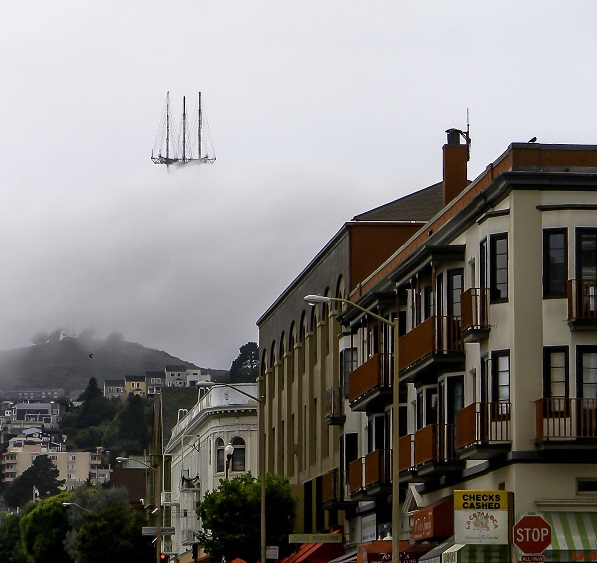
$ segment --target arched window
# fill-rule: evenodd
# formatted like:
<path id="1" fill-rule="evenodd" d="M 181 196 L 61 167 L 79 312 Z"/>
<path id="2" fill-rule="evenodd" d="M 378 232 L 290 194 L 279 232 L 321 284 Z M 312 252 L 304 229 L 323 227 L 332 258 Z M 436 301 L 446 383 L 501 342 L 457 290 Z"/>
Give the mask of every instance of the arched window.
<path id="1" fill-rule="evenodd" d="M 218 438 L 215 443 L 216 455 L 216 473 L 223 473 L 225 470 L 225 452 L 224 454 L 225 447 L 224 442 L 222 438 Z"/>
<path id="2" fill-rule="evenodd" d="M 231 471 L 245 471 L 246 462 L 245 461 L 245 441 L 241 438 L 237 436 L 232 439 L 231 443 L 234 449 L 232 458 Z"/>

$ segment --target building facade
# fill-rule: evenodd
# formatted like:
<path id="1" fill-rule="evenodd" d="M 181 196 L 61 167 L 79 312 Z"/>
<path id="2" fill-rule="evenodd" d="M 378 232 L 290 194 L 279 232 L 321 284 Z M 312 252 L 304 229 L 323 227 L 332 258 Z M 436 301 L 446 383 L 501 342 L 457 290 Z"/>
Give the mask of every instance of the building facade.
<path id="1" fill-rule="evenodd" d="M 366 550 L 369 541 L 391 531 L 393 555 L 411 550 L 422 561 L 515 561 L 521 557 L 508 536 L 495 541 L 463 538 L 461 491 L 509 493 L 507 529 L 522 515 L 540 513 L 552 525 L 552 541 L 546 552 L 546 561 L 586 561 L 597 555 L 597 310 L 597 146 L 513 144 L 472 183 L 465 178 L 469 147 L 466 135 L 450 129 L 445 147 L 441 205 L 429 220 L 368 275 L 344 285 L 303 275 L 260 320 L 260 344 L 267 399 L 268 457 L 274 460 L 272 469 L 294 477 L 294 467 L 280 461 L 296 450 L 299 474 L 316 479 L 310 490 L 304 489 L 306 512 L 317 502 L 314 530 L 325 529 L 336 511 L 344 511 L 346 538 Z M 334 301 L 311 308 L 299 300 L 308 293 L 349 300 L 385 319 L 383 323 L 357 308 Z M 291 302 L 293 314 L 282 318 L 279 311 Z M 289 419 L 291 430 L 279 433 Z M 276 327 L 267 327 L 279 315 Z"/>

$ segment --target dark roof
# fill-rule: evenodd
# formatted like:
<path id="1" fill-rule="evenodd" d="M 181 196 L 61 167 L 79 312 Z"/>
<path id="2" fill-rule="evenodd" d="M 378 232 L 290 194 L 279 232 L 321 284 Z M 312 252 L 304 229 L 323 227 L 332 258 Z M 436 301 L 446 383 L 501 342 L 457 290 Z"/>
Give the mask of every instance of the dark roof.
<path id="1" fill-rule="evenodd" d="M 125 375 L 125 381 L 145 381 L 145 375 Z"/>
<path id="2" fill-rule="evenodd" d="M 426 188 L 373 209 L 365 212 L 354 217 L 353 221 L 418 221 L 427 222 L 432 218 L 442 209 L 443 201 L 443 184 L 440 182 Z"/>
<path id="3" fill-rule="evenodd" d="M 169 372 L 178 371 L 186 371 L 187 367 L 186 365 L 167 365 L 165 369 L 165 370 Z"/>
<path id="4" fill-rule="evenodd" d="M 145 371 L 146 378 L 147 377 L 151 377 L 164 376 L 164 371 Z"/>
<path id="5" fill-rule="evenodd" d="M 104 380 L 104 386 L 107 385 L 124 385 L 124 379 L 108 379 Z"/>

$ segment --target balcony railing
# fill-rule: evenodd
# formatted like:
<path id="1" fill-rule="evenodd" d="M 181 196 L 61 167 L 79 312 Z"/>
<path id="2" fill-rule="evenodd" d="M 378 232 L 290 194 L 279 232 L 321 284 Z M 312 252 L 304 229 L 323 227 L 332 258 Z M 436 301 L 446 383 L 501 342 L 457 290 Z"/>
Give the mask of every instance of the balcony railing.
<path id="1" fill-rule="evenodd" d="M 391 483 L 392 479 L 392 451 L 388 448 L 371 452 L 365 456 L 365 463 L 364 482 L 365 488 L 377 485 L 383 485 Z"/>
<path id="2" fill-rule="evenodd" d="M 338 468 L 336 468 L 322 476 L 322 503 L 333 503 L 342 501 L 344 497 L 341 484 L 340 472 Z"/>
<path id="3" fill-rule="evenodd" d="M 344 406 L 343 408 L 344 400 L 344 395 L 342 387 L 331 387 L 326 390 L 326 423 L 329 425 L 334 425 L 341 424 L 345 421 Z"/>
<path id="4" fill-rule="evenodd" d="M 351 495 L 371 488 L 387 486 L 392 482 L 392 449 L 383 449 L 371 452 L 365 456 L 354 461 L 349 464 L 349 490 Z"/>
<path id="5" fill-rule="evenodd" d="M 567 289 L 568 297 L 568 321 L 581 320 L 593 320 L 597 321 L 597 280 L 593 279 L 574 279 L 568 281 Z"/>
<path id="6" fill-rule="evenodd" d="M 465 407 L 456 413 L 456 446 L 458 450 L 475 445 L 483 446 L 511 441 L 510 414 L 511 404 L 503 402 L 484 403 L 478 402 Z"/>
<path id="7" fill-rule="evenodd" d="M 355 369 L 350 373 L 349 378 L 350 383 L 349 388 L 349 400 L 351 404 L 358 399 L 377 389 L 389 389 L 391 385 L 393 364 L 393 354 L 385 353 L 377 353 L 372 358 Z"/>
<path id="8" fill-rule="evenodd" d="M 456 459 L 454 443 L 454 424 L 431 424 L 415 432 L 414 445 L 414 463 L 416 467 L 427 463 L 445 463 Z"/>
<path id="9" fill-rule="evenodd" d="M 461 328 L 464 341 L 469 342 L 478 342 L 487 337 L 490 331 L 489 320 L 489 301 L 488 297 L 489 293 L 487 288 L 471 288 L 461 294 L 461 309 L 462 319 Z"/>
<path id="10" fill-rule="evenodd" d="M 536 408 L 536 440 L 571 440 L 582 439 L 597 440 L 597 399 L 571 398 L 542 398 L 535 402 Z"/>
<path id="11" fill-rule="evenodd" d="M 399 339 L 399 367 L 401 371 L 429 355 L 439 353 L 459 352 L 464 350 L 460 336 L 461 332 L 460 328 L 461 322 L 460 317 L 450 316 L 432 316 Z"/>
<path id="12" fill-rule="evenodd" d="M 363 486 L 364 478 L 363 480 L 364 464 L 364 458 L 359 458 L 349 463 L 348 474 L 349 494 L 352 495 L 359 491 L 363 490 Z"/>
<path id="13" fill-rule="evenodd" d="M 409 434 L 399 439 L 399 472 L 408 471 L 414 469 L 414 434 Z"/>

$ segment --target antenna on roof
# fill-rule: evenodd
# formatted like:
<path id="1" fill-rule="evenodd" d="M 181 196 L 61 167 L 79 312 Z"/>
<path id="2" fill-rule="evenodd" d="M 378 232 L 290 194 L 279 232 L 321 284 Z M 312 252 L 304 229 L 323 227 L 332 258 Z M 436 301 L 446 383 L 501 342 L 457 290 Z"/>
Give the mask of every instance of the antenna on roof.
<path id="1" fill-rule="evenodd" d="M 466 160 L 470 160 L 471 145 L 470 130 L 469 109 L 468 107 L 467 110 L 467 128 L 465 136 L 465 140 L 467 144 L 468 148 L 468 159 Z"/>

